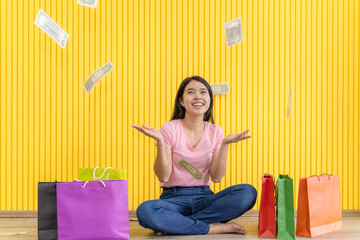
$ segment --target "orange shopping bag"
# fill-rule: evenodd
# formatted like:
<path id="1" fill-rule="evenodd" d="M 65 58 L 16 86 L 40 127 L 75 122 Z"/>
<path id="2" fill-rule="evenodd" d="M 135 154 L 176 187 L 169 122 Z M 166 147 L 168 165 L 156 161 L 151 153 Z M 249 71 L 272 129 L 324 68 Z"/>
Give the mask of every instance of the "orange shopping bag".
<path id="1" fill-rule="evenodd" d="M 313 237 L 334 231 L 342 229 L 342 215 L 340 191 L 339 180 L 339 175 L 322 175 L 320 176 L 316 176 L 305 178 L 301 178 L 299 187 L 298 204 L 296 235 L 308 237 Z"/>

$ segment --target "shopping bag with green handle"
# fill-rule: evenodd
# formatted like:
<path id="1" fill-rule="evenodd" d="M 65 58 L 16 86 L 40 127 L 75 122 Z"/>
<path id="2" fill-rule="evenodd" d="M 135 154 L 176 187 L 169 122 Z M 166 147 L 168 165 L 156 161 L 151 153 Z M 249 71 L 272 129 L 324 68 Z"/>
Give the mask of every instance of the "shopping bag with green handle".
<path id="1" fill-rule="evenodd" d="M 96 168 L 80 168 L 79 171 L 79 180 L 84 181 L 106 180 L 126 180 L 125 177 L 125 170 L 121 169 L 114 169 L 110 167 L 104 168 L 106 169 L 102 168 L 94 167 Z"/>
<path id="2" fill-rule="evenodd" d="M 278 178 L 277 184 L 276 197 L 276 203 L 277 225 L 277 239 L 295 239 L 295 230 L 294 207 L 294 199 L 293 184 L 293 180 L 288 175 L 284 175 L 280 174 Z"/>

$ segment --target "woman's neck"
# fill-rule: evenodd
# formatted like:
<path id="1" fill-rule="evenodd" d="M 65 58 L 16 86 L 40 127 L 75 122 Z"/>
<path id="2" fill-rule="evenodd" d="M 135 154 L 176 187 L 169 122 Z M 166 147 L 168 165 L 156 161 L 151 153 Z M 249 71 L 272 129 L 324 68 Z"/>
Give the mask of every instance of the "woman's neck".
<path id="1" fill-rule="evenodd" d="M 186 116 L 182 119 L 181 120 L 184 127 L 190 130 L 196 130 L 203 129 L 204 125 L 205 124 L 203 120 L 203 116 L 199 116 L 197 117 L 185 115 Z"/>

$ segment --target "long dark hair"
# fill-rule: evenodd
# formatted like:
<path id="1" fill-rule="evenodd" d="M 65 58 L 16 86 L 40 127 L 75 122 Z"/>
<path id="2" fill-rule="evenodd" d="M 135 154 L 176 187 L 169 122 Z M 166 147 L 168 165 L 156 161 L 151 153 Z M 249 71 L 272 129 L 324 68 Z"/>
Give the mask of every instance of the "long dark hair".
<path id="1" fill-rule="evenodd" d="M 173 112 L 171 118 L 171 120 L 180 119 L 184 118 L 186 110 L 185 109 L 180 103 L 181 98 L 182 99 L 186 86 L 193 80 L 197 81 L 205 85 L 209 93 L 211 102 L 210 103 L 209 109 L 207 111 L 204 115 L 204 119 L 202 120 L 212 123 L 214 123 L 213 114 L 213 94 L 212 90 L 210 86 L 206 80 L 199 76 L 191 76 L 193 77 L 188 77 L 183 80 L 178 90 L 175 100 Z"/>

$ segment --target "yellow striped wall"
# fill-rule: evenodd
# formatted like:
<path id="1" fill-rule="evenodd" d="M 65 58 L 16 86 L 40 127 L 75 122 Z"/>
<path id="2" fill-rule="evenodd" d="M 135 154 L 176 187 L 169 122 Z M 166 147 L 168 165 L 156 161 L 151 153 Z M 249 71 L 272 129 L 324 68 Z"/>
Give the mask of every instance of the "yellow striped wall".
<path id="1" fill-rule="evenodd" d="M 96 10 L 77 5 L 75 0 L 52 1 L 48 0 L 0 0 L 0 110 L 0 210 L 37 210 L 37 181 L 73 181 L 80 167 L 109 166 L 126 169 L 129 183 L 129 209 L 135 209 L 142 201 L 159 197 L 160 189 L 152 168 L 156 153 L 155 142 L 131 129 L 131 124 L 145 124 L 158 128 L 170 118 L 176 91 L 182 79 L 191 75 L 201 75 L 211 83 L 229 82 L 230 94 L 215 97 L 214 121 L 228 134 L 250 129 L 251 139 L 231 146 L 228 158 L 228 171 L 221 183 L 211 185 L 215 192 L 237 183 L 252 183 L 261 193 L 261 175 L 266 172 L 273 174 L 288 173 L 294 180 L 296 202 L 299 178 L 316 174 L 331 173 L 340 175 L 342 203 L 343 209 L 359 209 L 359 127 L 360 9 L 358 0 L 277 0 L 273 1 L 257 0 L 183 0 L 99 0 Z M 71 35 L 64 50 L 35 25 L 34 21 L 40 7 Z M 243 22 L 243 42 L 230 48 L 225 47 L 224 23 L 240 16 Z M 81 86 L 90 74 L 110 60 L 116 68 L 97 84 L 89 96 Z M 286 118 L 286 106 L 290 87 L 292 96 L 290 118 Z"/>

